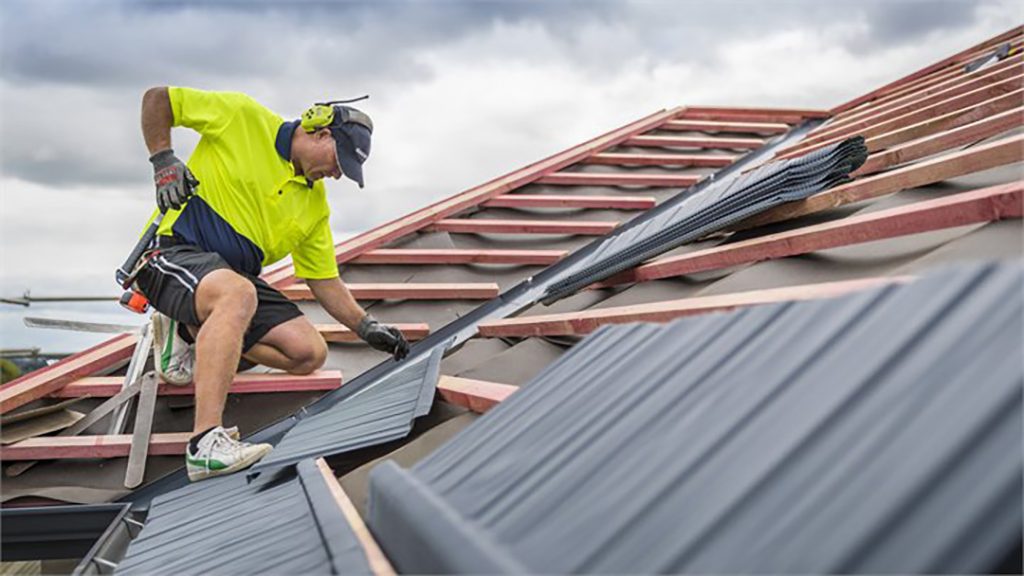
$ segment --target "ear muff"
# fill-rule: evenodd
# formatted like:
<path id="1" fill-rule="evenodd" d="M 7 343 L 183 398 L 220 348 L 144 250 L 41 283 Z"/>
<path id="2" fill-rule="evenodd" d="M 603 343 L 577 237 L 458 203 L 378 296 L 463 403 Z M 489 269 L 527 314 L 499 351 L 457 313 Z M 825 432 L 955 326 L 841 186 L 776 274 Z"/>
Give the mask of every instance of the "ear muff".
<path id="1" fill-rule="evenodd" d="M 335 119 L 336 110 L 341 111 L 343 115 L 343 122 L 354 122 L 364 125 L 372 132 L 372 122 L 367 115 L 355 109 L 344 107 L 335 108 L 334 104 L 342 104 L 355 102 L 370 98 L 366 95 L 358 98 L 317 103 L 303 113 L 301 117 L 301 126 L 305 132 L 312 133 L 319 129 L 329 127 Z"/>
<path id="2" fill-rule="evenodd" d="M 334 119 L 335 114 L 333 105 L 316 104 L 303 113 L 301 117 L 301 125 L 304 131 L 308 133 L 312 133 L 319 129 L 329 127 Z"/>

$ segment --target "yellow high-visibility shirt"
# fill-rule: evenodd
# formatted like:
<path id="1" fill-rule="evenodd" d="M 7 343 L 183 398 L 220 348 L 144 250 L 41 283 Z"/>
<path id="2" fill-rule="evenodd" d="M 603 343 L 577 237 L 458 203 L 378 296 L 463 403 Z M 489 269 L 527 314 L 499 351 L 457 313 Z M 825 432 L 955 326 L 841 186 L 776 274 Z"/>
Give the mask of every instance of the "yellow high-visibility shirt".
<path id="1" fill-rule="evenodd" d="M 236 270 L 258 275 L 262 267 L 274 263 L 291 253 L 297 278 L 322 279 L 339 277 L 329 220 L 330 214 L 323 181 L 310 184 L 303 176 L 296 175 L 293 164 L 278 152 L 275 142 L 285 120 L 245 94 L 173 87 L 168 90 L 175 126 L 189 127 L 202 135 L 187 164 L 200 183 L 195 194 L 181 210 L 168 210 L 157 233 L 221 254 Z"/>

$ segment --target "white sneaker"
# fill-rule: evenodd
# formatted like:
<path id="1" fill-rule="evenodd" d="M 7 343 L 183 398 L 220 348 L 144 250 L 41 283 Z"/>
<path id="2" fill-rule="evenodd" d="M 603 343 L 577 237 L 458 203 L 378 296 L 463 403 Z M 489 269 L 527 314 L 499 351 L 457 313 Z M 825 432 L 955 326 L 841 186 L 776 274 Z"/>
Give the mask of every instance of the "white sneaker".
<path id="1" fill-rule="evenodd" d="M 158 373 L 165 382 L 174 385 L 183 386 L 192 382 L 194 361 L 194 346 L 187 343 L 178 334 L 178 322 L 158 312 L 154 312 L 151 319 L 151 327 L 153 335 L 154 362 Z"/>
<path id="2" fill-rule="evenodd" d="M 189 479 L 193 482 L 216 476 L 228 474 L 247 468 L 261 459 L 272 450 L 271 444 L 251 444 L 237 440 L 237 430 L 225 428 L 218 426 L 206 434 L 199 442 L 195 454 L 187 446 L 185 459 Z"/>

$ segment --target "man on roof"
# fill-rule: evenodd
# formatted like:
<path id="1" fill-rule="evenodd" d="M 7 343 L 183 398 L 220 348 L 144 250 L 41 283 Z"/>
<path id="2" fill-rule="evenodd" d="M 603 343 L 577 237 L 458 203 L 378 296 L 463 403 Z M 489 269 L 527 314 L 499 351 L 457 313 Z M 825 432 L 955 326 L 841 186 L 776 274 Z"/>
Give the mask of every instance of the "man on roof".
<path id="1" fill-rule="evenodd" d="M 166 213 L 158 231 L 156 248 L 148 253 L 136 277 L 136 285 L 157 311 L 152 318 L 156 369 L 169 384 L 183 385 L 194 381 L 196 398 L 194 427 L 185 458 L 189 478 L 194 481 L 247 468 L 271 451 L 271 445 L 240 442 L 235 428 L 224 428 L 222 418 L 226 397 L 241 359 L 296 374 L 309 374 L 324 365 L 328 350 L 323 338 L 294 303 L 258 277 L 263 267 L 291 255 L 296 276 L 305 280 L 315 298 L 327 312 L 375 348 L 403 359 L 410 347 L 399 330 L 381 324 L 363 310 L 340 279 L 336 263 L 323 177 L 346 177 L 363 187 L 362 166 L 369 154 L 372 131 L 370 117 L 355 108 L 330 104 L 313 106 L 300 120 L 286 121 L 245 94 L 160 86 L 146 91 L 142 104 L 142 131 L 153 167 L 158 210 Z M 188 127 L 202 135 L 186 166 L 171 149 L 171 127 Z"/>

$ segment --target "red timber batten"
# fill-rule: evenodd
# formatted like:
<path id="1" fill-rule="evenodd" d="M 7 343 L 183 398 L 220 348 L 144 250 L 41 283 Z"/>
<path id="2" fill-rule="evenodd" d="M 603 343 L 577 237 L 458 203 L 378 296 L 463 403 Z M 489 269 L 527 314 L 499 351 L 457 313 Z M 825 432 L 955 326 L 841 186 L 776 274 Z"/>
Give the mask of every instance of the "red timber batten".
<path id="1" fill-rule="evenodd" d="M 130 358 L 134 350 L 137 338 L 134 334 L 123 334 L 90 348 L 61 360 L 53 365 L 31 372 L 0 387 L 0 413 L 4 413 L 59 390 L 67 384 L 82 377 L 91 375 L 114 366 Z"/>
<path id="2" fill-rule="evenodd" d="M 625 153 L 602 153 L 594 155 L 581 162 L 590 164 L 629 166 L 682 166 L 705 167 L 723 167 L 732 164 L 738 157 L 733 155 L 715 154 L 702 155 L 690 154 L 647 154 Z"/>
<path id="3" fill-rule="evenodd" d="M 394 576 L 396 573 L 388 559 L 379 546 L 354 505 L 345 493 L 334 472 L 323 458 L 316 458 L 315 465 L 321 478 L 335 502 L 335 504 L 351 530 L 361 548 L 373 576 Z"/>
<path id="4" fill-rule="evenodd" d="M 941 90 L 929 90 L 927 94 L 910 94 L 906 97 L 868 113 L 823 127 L 803 140 L 779 153 L 788 154 L 796 150 L 805 150 L 855 134 L 872 135 L 867 131 L 886 122 L 899 118 L 904 119 L 926 108 L 939 115 L 964 106 L 974 104 L 1021 88 L 1021 66 L 1022 56 L 1016 56 L 1001 64 L 999 69 L 989 70 L 982 76 L 965 80 Z"/>
<path id="5" fill-rule="evenodd" d="M 339 324 L 318 324 L 314 326 L 327 342 L 340 343 L 363 343 L 356 333 L 344 326 Z M 407 340 L 414 341 L 423 339 L 429 334 L 430 330 L 428 325 L 424 323 L 411 323 L 407 324 L 388 324 L 400 330 Z"/>
<path id="6" fill-rule="evenodd" d="M 973 59 L 967 56 L 997 45 L 1024 34 L 1024 26 L 1017 26 L 995 37 L 991 38 L 901 78 L 885 85 L 873 91 L 853 99 L 830 110 L 832 115 L 838 115 L 862 104 L 885 95 L 909 83 L 952 65 L 966 62 Z"/>
<path id="7" fill-rule="evenodd" d="M 869 175 L 891 167 L 923 158 L 961 146 L 972 144 L 1006 132 L 1024 125 L 1024 108 L 1019 108 L 980 120 L 964 126 L 908 143 L 871 155 L 861 167 L 850 175 L 854 177 Z"/>
<path id="8" fill-rule="evenodd" d="M 704 176 L 691 174 L 626 174 L 604 173 L 573 173 L 557 172 L 542 177 L 535 182 L 539 184 L 577 186 L 613 186 L 620 187 L 629 186 L 660 187 L 689 186 L 700 181 Z"/>
<path id="9" fill-rule="evenodd" d="M 690 131 L 715 132 L 748 133 L 773 135 L 787 132 L 790 128 L 788 124 L 782 123 L 731 122 L 682 119 L 684 120 L 674 120 L 667 122 L 660 127 L 661 130 Z"/>
<path id="10" fill-rule="evenodd" d="M 31 438 L 0 447 L 0 461 L 69 459 L 88 458 L 112 458 L 128 456 L 131 446 L 132 434 L 119 435 L 77 436 L 47 436 Z M 156 433 L 151 435 L 148 452 L 149 456 L 172 455 L 183 455 L 192 432 L 180 432 L 178 433 Z"/>
<path id="11" fill-rule="evenodd" d="M 1018 107 L 1024 100 L 1024 90 L 1018 90 L 1011 93 L 984 101 L 980 104 L 963 108 L 904 127 L 897 127 L 888 132 L 866 139 L 865 144 L 869 152 L 875 152 L 893 147 L 919 138 L 949 130 L 972 123 L 987 117 L 993 116 Z"/>
<path id="12" fill-rule="evenodd" d="M 739 223 L 734 229 L 744 229 L 770 223 L 782 221 L 826 210 L 847 204 L 890 194 L 909 188 L 927 185 L 944 180 L 1024 160 L 1024 135 L 1017 135 L 986 144 L 941 156 L 872 176 L 861 178 L 802 200 L 782 205 Z"/>
<path id="13" fill-rule="evenodd" d="M 699 120 L 750 122 L 759 122 L 797 124 L 807 119 L 814 118 L 825 118 L 829 116 L 829 112 L 824 110 L 810 109 L 751 108 L 699 106 L 688 106 L 679 112 L 675 118 Z"/>
<path id="14" fill-rule="evenodd" d="M 745 149 L 749 150 L 758 148 L 764 145 L 764 141 L 760 139 L 740 138 L 704 137 L 657 136 L 640 135 L 632 137 L 625 141 L 624 145 L 631 146 L 648 147 L 685 148 L 732 149 Z"/>
<path id="15" fill-rule="evenodd" d="M 502 195 L 530 183 L 547 174 L 561 170 L 596 153 L 617 145 L 633 135 L 651 130 L 679 114 L 681 107 L 657 112 L 637 121 L 515 171 L 487 182 L 398 219 L 380 226 L 335 246 L 336 262 L 342 263 L 370 250 L 381 247 L 408 234 L 421 230 L 429 224 L 442 220 L 494 197 Z M 264 274 L 264 280 L 277 287 L 295 282 L 294 270 L 289 264 Z"/>
<path id="16" fill-rule="evenodd" d="M 715 296 L 700 297 L 560 314 L 542 315 L 490 321 L 479 324 L 479 335 L 485 337 L 525 337 L 581 335 L 589 333 L 604 325 L 637 322 L 667 322 L 680 317 L 731 310 L 736 308 L 792 301 L 829 298 L 890 283 L 910 281 L 911 277 L 886 277 L 770 289 Z"/>
<path id="17" fill-rule="evenodd" d="M 584 235 L 603 235 L 615 229 L 618 223 L 605 221 L 557 221 L 535 220 L 501 220 L 479 219 L 450 219 L 438 221 L 428 226 L 427 230 L 457 233 L 531 234 Z"/>
<path id="18" fill-rule="evenodd" d="M 354 298 L 358 300 L 434 300 L 457 299 L 490 299 L 497 296 L 501 291 L 496 283 L 385 283 L 367 284 L 351 284 L 347 285 Z M 289 300 L 313 300 L 314 296 L 308 285 L 296 284 L 279 289 Z"/>
<path id="19" fill-rule="evenodd" d="M 654 207 L 657 203 L 655 197 L 626 195 L 611 196 L 542 195 L 507 194 L 487 201 L 483 205 L 487 207 L 528 208 L 581 208 L 604 209 L 644 210 Z"/>
<path id="20" fill-rule="evenodd" d="M 943 83 L 956 76 L 962 77 L 971 74 L 984 72 L 984 70 L 969 73 L 965 71 L 963 65 L 949 67 L 939 72 L 934 73 L 918 80 L 903 86 L 896 90 L 870 102 L 864 106 L 839 115 L 836 120 L 847 118 L 867 110 L 876 109 L 897 99 L 902 98 L 908 94 Z M 971 55 L 968 60 L 974 60 L 986 54 L 991 54 L 992 48 Z M 1019 50 L 1021 46 L 1021 40 L 1016 40 L 1012 44 L 1014 50 Z"/>
<path id="21" fill-rule="evenodd" d="M 974 117 L 975 119 L 1020 105 L 1023 82 L 1020 78 L 955 96 L 947 100 L 928 106 L 912 110 L 903 115 L 859 129 L 856 134 L 866 138 L 872 152 L 881 144 L 872 140 L 900 131 L 934 121 L 942 122 L 942 118 L 948 120 L 947 130 L 965 122 L 947 119 L 961 117 Z M 838 136 L 817 143 L 791 149 L 780 154 L 779 158 L 791 158 L 843 140 L 846 136 Z M 934 126 L 929 129 L 934 132 L 938 130 Z"/>
<path id="22" fill-rule="evenodd" d="M 464 378 L 442 375 L 437 384 L 437 389 L 439 393 L 448 403 L 464 407 L 474 412 L 485 413 L 519 389 L 517 386 Z"/>
<path id="23" fill-rule="evenodd" d="M 565 257 L 569 251 L 561 250 L 499 250 L 477 249 L 378 249 L 367 252 L 349 261 L 355 264 L 440 264 L 444 265 L 457 264 L 501 264 L 524 265 L 548 265 Z"/>
<path id="24" fill-rule="evenodd" d="M 1020 219 L 1024 208 L 1024 180 L 1011 183 L 970 191 L 868 214 L 800 228 L 677 256 L 661 258 L 610 279 L 601 285 L 647 281 L 720 269 L 814 252 L 822 250 L 967 225 L 1007 219 Z"/>
<path id="25" fill-rule="evenodd" d="M 237 374 L 228 393 L 241 394 L 288 392 L 325 391 L 336 389 L 342 385 L 342 375 L 340 371 L 329 370 L 301 376 L 286 374 Z M 122 390 L 123 377 L 86 377 L 70 383 L 49 396 L 56 398 L 73 398 L 87 396 L 96 398 L 113 396 Z M 193 385 L 176 386 L 161 382 L 158 388 L 158 396 L 193 396 L 195 389 Z"/>

